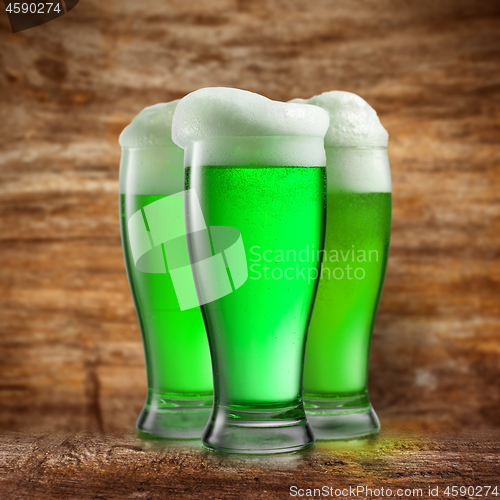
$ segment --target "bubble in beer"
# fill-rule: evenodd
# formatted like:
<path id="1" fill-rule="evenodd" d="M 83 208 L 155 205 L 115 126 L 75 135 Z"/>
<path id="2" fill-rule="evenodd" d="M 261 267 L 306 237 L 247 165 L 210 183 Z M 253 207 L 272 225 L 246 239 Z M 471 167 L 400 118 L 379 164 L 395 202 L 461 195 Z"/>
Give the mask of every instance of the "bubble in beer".
<path id="1" fill-rule="evenodd" d="M 295 99 L 289 102 L 296 103 L 304 103 L 316 105 L 328 111 L 330 119 L 330 125 L 325 137 L 325 147 L 353 147 L 362 148 L 387 147 L 388 141 L 388 134 L 382 125 L 375 110 L 363 99 L 354 93 L 339 91 L 330 91 L 313 97 L 309 99 Z"/>
<path id="2" fill-rule="evenodd" d="M 160 103 L 143 109 L 123 131 L 120 136 L 119 141 L 122 148 L 136 148 L 174 145 L 171 137 L 172 119 L 179 100 L 175 100 L 168 103 Z"/>

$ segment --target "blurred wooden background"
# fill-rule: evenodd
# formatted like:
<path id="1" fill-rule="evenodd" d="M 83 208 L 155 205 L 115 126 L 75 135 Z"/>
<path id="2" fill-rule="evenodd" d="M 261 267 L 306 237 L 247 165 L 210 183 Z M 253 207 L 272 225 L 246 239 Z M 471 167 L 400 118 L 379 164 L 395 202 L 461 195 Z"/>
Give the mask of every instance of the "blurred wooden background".
<path id="1" fill-rule="evenodd" d="M 395 420 L 414 426 L 500 426 L 500 2 L 493 0 L 338 0 L 206 0 L 182 1 L 84 0 L 67 15 L 45 25 L 12 35 L 5 13 L 0 14 L 0 426 L 14 428 L 43 424 L 82 428 L 132 428 L 144 400 L 146 385 L 141 339 L 126 278 L 120 244 L 118 214 L 119 133 L 143 107 L 181 97 L 203 86 L 231 86 L 250 90 L 278 100 L 310 96 L 333 89 L 357 92 L 376 109 L 389 132 L 394 191 L 394 221 L 391 253 L 385 289 L 375 329 L 370 370 L 371 397 L 383 423 Z"/>

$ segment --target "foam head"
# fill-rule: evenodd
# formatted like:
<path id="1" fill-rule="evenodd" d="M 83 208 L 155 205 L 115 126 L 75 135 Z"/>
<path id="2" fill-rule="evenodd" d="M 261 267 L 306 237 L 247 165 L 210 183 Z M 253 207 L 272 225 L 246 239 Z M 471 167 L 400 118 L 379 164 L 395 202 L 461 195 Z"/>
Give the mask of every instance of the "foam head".
<path id="1" fill-rule="evenodd" d="M 326 110 L 330 118 L 330 125 L 325 137 L 325 147 L 335 147 L 340 148 L 345 147 L 366 148 L 387 147 L 388 141 L 388 134 L 382 125 L 375 111 L 365 100 L 353 93 L 341 91 L 330 91 L 306 100 L 302 99 L 295 99 L 289 102 L 313 104 Z"/>
<path id="2" fill-rule="evenodd" d="M 171 137 L 172 123 L 172 119 L 179 100 L 177 100 L 167 103 L 160 103 L 143 109 L 123 131 L 120 136 L 119 141 L 122 148 L 137 148 L 163 146 L 174 145 Z"/>
<path id="3" fill-rule="evenodd" d="M 121 135 L 119 141 L 122 148 L 122 156 L 120 170 L 120 193 L 142 195 L 167 195 L 183 191 L 183 150 L 173 143 L 171 138 L 172 118 L 179 100 L 168 103 L 162 103 L 143 109 L 124 130 Z"/>
<path id="4" fill-rule="evenodd" d="M 330 91 L 306 100 L 296 98 L 293 102 L 309 103 L 323 108 L 328 111 L 330 119 L 330 125 L 325 137 L 325 143 L 327 162 L 327 185 L 329 191 L 340 191 L 361 193 L 378 192 L 391 192 L 392 188 L 390 168 L 387 153 L 388 134 L 382 125 L 375 111 L 361 97 L 348 92 Z"/>
<path id="5" fill-rule="evenodd" d="M 236 89 L 215 87 L 201 89 L 190 94 L 180 101 L 174 115 L 172 129 L 172 140 L 185 150 L 186 164 L 195 160 L 207 165 L 269 165 L 282 166 L 289 165 L 300 166 L 325 165 L 323 142 L 329 123 L 328 114 L 320 108 L 306 104 L 286 103 L 271 100 L 254 93 Z M 307 153 L 307 143 L 309 150 L 309 157 Z"/>

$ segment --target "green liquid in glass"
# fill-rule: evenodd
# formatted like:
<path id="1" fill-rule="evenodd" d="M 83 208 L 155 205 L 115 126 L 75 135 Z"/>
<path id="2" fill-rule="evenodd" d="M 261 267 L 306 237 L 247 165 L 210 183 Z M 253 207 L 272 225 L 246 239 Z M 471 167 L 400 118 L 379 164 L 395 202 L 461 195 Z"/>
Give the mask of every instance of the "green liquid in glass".
<path id="1" fill-rule="evenodd" d="M 212 372 L 207 338 L 199 306 L 181 312 L 170 273 L 145 273 L 137 270 L 133 261 L 130 248 L 127 222 L 132 215 L 147 205 L 165 197 L 145 195 L 120 195 L 122 241 L 128 278 L 138 317 L 144 345 L 148 383 L 150 397 L 165 398 L 165 406 L 169 405 L 168 399 L 185 398 L 191 399 L 212 397 Z"/>
<path id="2" fill-rule="evenodd" d="M 367 394 L 367 371 L 371 337 L 375 316 L 382 290 L 389 249 L 391 220 L 391 193 L 361 193 L 329 192 L 327 203 L 327 226 L 322 274 L 308 336 L 304 377 L 304 397 L 313 399 L 346 397 Z"/>
<path id="3" fill-rule="evenodd" d="M 207 226 L 232 226 L 241 232 L 248 265 L 248 279 L 240 288 L 214 302 L 205 304 L 201 307 L 209 339 L 214 371 L 214 393 L 217 404 L 237 408 L 280 408 L 301 406 L 301 395 L 305 338 L 317 285 L 316 279 L 308 277 L 319 270 L 318 256 L 305 249 L 321 248 L 324 236 L 326 180 L 324 167 L 209 167 L 186 168 L 186 189 L 195 188 Z M 302 261 L 298 256 L 301 250 L 305 250 Z M 281 262 L 280 251 L 286 255 Z M 190 245 L 191 254 L 197 250 Z"/>

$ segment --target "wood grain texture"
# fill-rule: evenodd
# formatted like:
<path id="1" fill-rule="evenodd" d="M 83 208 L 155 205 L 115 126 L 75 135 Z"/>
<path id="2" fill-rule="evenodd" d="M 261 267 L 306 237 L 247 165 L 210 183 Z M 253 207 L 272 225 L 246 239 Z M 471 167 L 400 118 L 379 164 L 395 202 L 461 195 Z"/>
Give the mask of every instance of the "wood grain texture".
<path id="1" fill-rule="evenodd" d="M 500 167 L 500 2 L 484 0 L 359 1 L 251 0 L 172 1 L 84 0 L 66 16 L 23 33 L 11 34 L 5 16 L 0 16 L 1 57 L 0 168 L 0 426 L 20 429 L 36 424 L 110 430 L 132 428 L 145 397 L 146 385 L 141 340 L 121 254 L 118 219 L 118 134 L 143 107 L 181 97 L 203 86 L 230 86 L 251 90 L 279 100 L 310 96 L 332 89 L 350 90 L 364 97 L 378 112 L 390 135 L 390 152 L 394 189 L 394 219 L 390 262 L 373 341 L 370 377 L 371 396 L 376 409 L 387 422 L 416 420 L 421 429 L 438 424 L 450 428 L 483 425 L 500 427 Z M 115 474 L 127 475 L 132 463 L 122 467 L 118 453 Z M 85 460 L 73 459 L 79 475 L 85 473 Z M 182 468 L 180 456 L 162 467 Z M 24 436 L 19 442 L 31 450 L 34 444 Z M 42 460 L 35 450 L 27 460 Z M 203 470 L 204 457 L 193 470 Z"/>
<path id="2" fill-rule="evenodd" d="M 84 498 L 129 499 L 270 499 L 292 498 L 289 487 L 294 486 L 303 490 L 326 487 L 335 490 L 361 486 L 373 490 L 371 495 L 365 489 L 354 495 L 336 495 L 341 498 L 402 498 L 407 490 L 406 498 L 453 498 L 445 494 L 446 486 L 490 486 L 499 484 L 500 433 L 454 434 L 432 433 L 424 438 L 413 433 L 392 430 L 375 439 L 348 443 L 317 443 L 313 450 L 285 456 L 261 457 L 245 457 L 216 455 L 203 450 L 198 442 L 172 442 L 168 444 L 141 441 L 127 432 L 109 434 L 85 432 L 52 431 L 10 432 L 3 439 L 0 458 L 0 492 L 4 500 L 15 500 L 27 498 L 73 500 Z M 428 491 L 437 488 L 438 495 L 430 497 Z M 464 494 L 461 498 L 482 498 Z M 391 489 L 392 495 L 380 493 Z"/>

